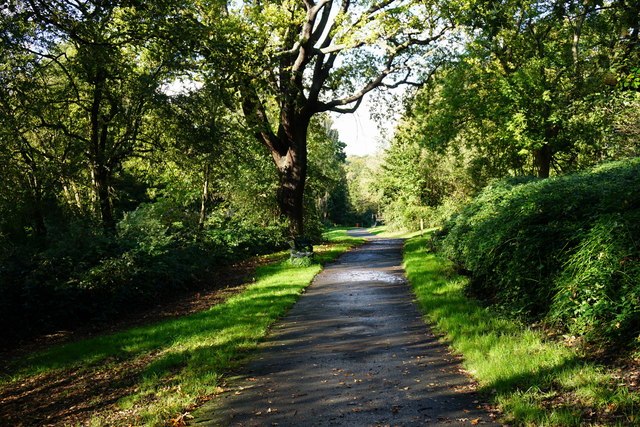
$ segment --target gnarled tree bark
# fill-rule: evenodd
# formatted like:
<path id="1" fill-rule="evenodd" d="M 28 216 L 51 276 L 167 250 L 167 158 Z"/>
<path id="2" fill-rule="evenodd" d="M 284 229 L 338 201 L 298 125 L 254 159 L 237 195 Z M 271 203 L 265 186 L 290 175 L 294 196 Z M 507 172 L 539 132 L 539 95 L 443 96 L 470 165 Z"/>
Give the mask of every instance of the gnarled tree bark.
<path id="1" fill-rule="evenodd" d="M 268 84 L 258 85 L 251 78 L 243 79 L 239 85 L 242 98 L 242 106 L 246 121 L 256 137 L 270 152 L 278 173 L 279 181 L 277 199 L 282 216 L 288 220 L 290 234 L 294 237 L 304 234 L 304 193 L 307 170 L 307 132 L 313 114 L 330 111 L 342 113 L 350 113 L 356 110 L 367 93 L 379 87 L 396 87 L 402 84 L 418 84 L 409 80 L 413 76 L 408 54 L 412 47 L 429 45 L 443 36 L 449 27 L 445 25 L 430 25 L 431 29 L 420 33 L 412 29 L 406 32 L 400 27 L 385 36 L 385 53 L 376 75 L 369 76 L 353 94 L 331 100 L 326 100 L 327 85 L 339 54 L 347 50 L 360 48 L 372 42 L 358 33 L 367 25 L 379 19 L 387 12 L 393 13 L 395 0 L 372 2 L 368 8 L 358 4 L 358 15 L 346 31 L 354 34 L 353 41 L 346 43 L 333 43 L 340 23 L 332 12 L 333 5 L 342 13 L 355 15 L 350 10 L 353 6 L 350 1 L 324 0 L 302 0 L 298 5 L 305 14 L 305 19 L 300 23 L 292 22 L 281 43 L 282 50 L 273 57 L 273 69 L 266 72 Z M 267 112 L 266 99 L 273 95 L 279 106 L 278 125 L 272 128 Z M 261 97 L 258 87 L 270 86 L 270 93 Z M 399 73 L 403 75 L 388 82 L 391 77 Z"/>

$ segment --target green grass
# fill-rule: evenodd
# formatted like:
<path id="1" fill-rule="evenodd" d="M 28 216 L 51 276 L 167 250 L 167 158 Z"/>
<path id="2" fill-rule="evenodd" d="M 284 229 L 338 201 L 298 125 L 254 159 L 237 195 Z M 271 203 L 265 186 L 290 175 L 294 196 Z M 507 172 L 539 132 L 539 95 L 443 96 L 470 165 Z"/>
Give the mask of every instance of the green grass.
<path id="1" fill-rule="evenodd" d="M 348 235 L 347 232 L 348 231 L 356 228 L 354 227 L 332 227 L 323 232 L 323 239 L 328 242 L 348 242 L 354 244 L 360 244 L 365 242 L 366 240 L 361 238 L 353 237 Z"/>
<path id="2" fill-rule="evenodd" d="M 329 262 L 357 242 L 334 230 L 328 238 L 338 243 L 316 247 L 316 263 L 306 267 L 295 267 L 288 261 L 286 252 L 279 254 L 275 263 L 259 267 L 256 272 L 255 281 L 241 293 L 207 310 L 194 314 L 87 340 L 72 343 L 28 356 L 15 368 L 13 378 L 5 378 L 0 384 L 19 380 L 32 375 L 72 367 L 102 366 L 140 358 L 144 367 L 137 380 L 135 392 L 118 401 L 118 408 L 131 410 L 126 423 L 156 425 L 166 423 L 171 417 L 183 412 L 203 398 L 216 393 L 223 382 L 224 375 L 244 362 L 250 353 L 267 334 L 271 325 L 293 305 L 304 289 L 321 269 L 321 263 Z M 101 417 L 92 422 L 101 425 Z"/>
<path id="3" fill-rule="evenodd" d="M 453 274 L 449 264 L 426 249 L 427 237 L 407 240 L 404 258 L 407 275 L 424 315 L 446 338 L 453 348 L 463 356 L 466 369 L 480 382 L 482 392 L 492 395 L 494 401 L 504 414 L 503 422 L 519 425 L 559 425 L 563 426 L 582 425 L 587 421 L 582 414 L 592 411 L 602 415 L 615 411 L 621 416 L 615 422 L 626 426 L 640 422 L 639 397 L 625 388 L 618 386 L 604 370 L 581 359 L 574 350 L 559 343 L 547 340 L 543 334 L 501 317 L 465 297 L 463 290 L 466 279 Z"/>
<path id="4" fill-rule="evenodd" d="M 379 226 L 373 227 L 366 230 L 370 233 L 379 236 L 377 237 L 394 238 L 410 238 L 418 236 L 428 233 L 433 230 L 429 229 L 424 231 L 424 233 L 419 230 L 417 231 L 388 231 L 386 225 Z"/>

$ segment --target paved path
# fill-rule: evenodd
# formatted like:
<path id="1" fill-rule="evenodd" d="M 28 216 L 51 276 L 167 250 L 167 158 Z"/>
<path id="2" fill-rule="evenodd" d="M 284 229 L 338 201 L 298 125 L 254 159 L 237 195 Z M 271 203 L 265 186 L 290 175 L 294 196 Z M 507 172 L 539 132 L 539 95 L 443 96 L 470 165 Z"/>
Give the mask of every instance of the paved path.
<path id="1" fill-rule="evenodd" d="M 291 310 L 275 327 L 268 341 L 264 343 L 257 358 L 249 364 L 241 380 L 232 385 L 231 389 L 203 406 L 194 415 L 193 425 L 276 426 L 383 426 L 460 425 L 489 423 L 490 417 L 478 408 L 479 399 L 469 389 L 469 380 L 460 373 L 460 366 L 424 323 L 416 307 L 403 275 L 401 250 L 403 241 L 398 239 L 373 239 L 367 243 L 342 255 L 336 262 L 326 266 Z M 373 237 L 362 230 L 355 232 L 364 237 Z"/>

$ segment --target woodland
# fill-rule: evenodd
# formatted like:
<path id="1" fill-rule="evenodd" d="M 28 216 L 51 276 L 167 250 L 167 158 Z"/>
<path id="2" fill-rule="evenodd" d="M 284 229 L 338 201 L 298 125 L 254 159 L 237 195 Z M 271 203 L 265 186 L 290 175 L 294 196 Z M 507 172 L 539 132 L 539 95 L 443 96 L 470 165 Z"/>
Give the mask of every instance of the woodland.
<path id="1" fill-rule="evenodd" d="M 456 272 L 469 278 L 464 293 L 503 316 L 544 325 L 600 349 L 636 351 L 640 348 L 640 7 L 638 0 L 341 0 L 246 0 L 4 0 L 0 10 L 0 345 L 11 347 L 37 336 L 84 324 L 106 322 L 165 297 L 200 288 L 215 271 L 234 262 L 287 249 L 291 239 L 303 237 L 319 244 L 326 227 L 384 224 L 391 230 L 437 229 L 425 245 L 451 261 Z M 395 131 L 376 155 L 347 157 L 331 117 L 356 111 L 364 97 L 372 97 L 377 120 L 399 117 Z"/>

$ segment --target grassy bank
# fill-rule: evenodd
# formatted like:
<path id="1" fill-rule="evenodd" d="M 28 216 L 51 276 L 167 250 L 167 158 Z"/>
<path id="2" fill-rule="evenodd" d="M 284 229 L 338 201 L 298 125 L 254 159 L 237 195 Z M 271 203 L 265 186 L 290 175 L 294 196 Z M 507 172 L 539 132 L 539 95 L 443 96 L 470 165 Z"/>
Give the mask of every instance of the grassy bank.
<path id="1" fill-rule="evenodd" d="M 543 179 L 524 177 L 503 179 L 485 188 L 455 216 L 445 223 L 435 242 L 439 252 L 470 276 L 467 291 L 508 316 L 532 322 L 543 322 L 590 345 L 605 349 L 625 347 L 631 351 L 640 349 L 640 157 L 607 163 L 578 173 Z"/>
<path id="2" fill-rule="evenodd" d="M 95 377 L 95 382 L 104 381 L 103 375 L 115 375 L 105 383 L 111 390 L 120 389 L 109 406 L 98 396 L 87 395 L 83 398 L 96 400 L 91 420 L 94 425 L 115 424 L 163 424 L 172 419 L 177 423 L 189 409 L 222 390 L 225 373 L 239 365 L 267 333 L 275 320 L 286 312 L 321 269 L 321 264 L 330 261 L 356 243 L 357 239 L 347 238 L 344 230 L 334 230 L 327 237 L 330 241 L 344 241 L 316 247 L 316 263 L 306 267 L 293 267 L 285 252 L 276 255 L 273 263 L 258 268 L 252 284 L 243 292 L 230 298 L 226 302 L 195 314 L 88 340 L 73 343 L 31 355 L 15 366 L 11 377 L 4 378 L 0 384 L 0 391 L 6 397 L 6 390 L 19 384 L 38 383 L 41 379 L 56 374 L 53 378 Z M 20 424 L 37 424 L 37 420 L 24 420 L 19 413 L 7 413 L 7 406 L 0 413 L 0 418 Z M 64 403 L 65 396 L 51 393 L 48 398 L 54 395 Z"/>
<path id="3" fill-rule="evenodd" d="M 421 309 L 431 323 L 444 334 L 455 351 L 463 355 L 466 369 L 479 381 L 482 391 L 493 395 L 493 400 L 505 415 L 503 422 L 520 425 L 559 425 L 564 426 L 602 424 L 637 425 L 640 421 L 640 400 L 637 394 L 629 393 L 626 388 L 619 386 L 600 368 L 582 360 L 574 350 L 563 345 L 546 339 L 543 333 L 523 326 L 514 321 L 502 318 L 465 297 L 463 290 L 466 279 L 453 274 L 449 264 L 426 249 L 428 239 L 417 237 L 408 241 L 405 247 L 405 268 L 413 290 L 417 296 Z"/>
<path id="4" fill-rule="evenodd" d="M 426 230 L 423 232 L 419 231 L 402 231 L 404 230 L 396 231 L 388 231 L 388 228 L 385 224 L 380 226 L 373 227 L 366 230 L 370 233 L 375 235 L 379 237 L 390 238 L 410 238 L 423 235 L 431 230 Z"/>

